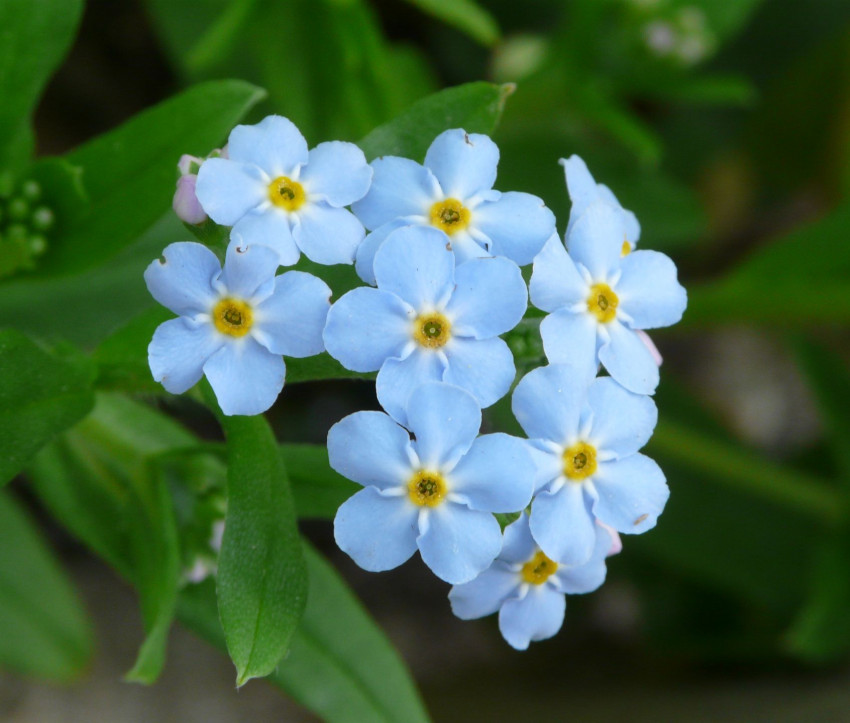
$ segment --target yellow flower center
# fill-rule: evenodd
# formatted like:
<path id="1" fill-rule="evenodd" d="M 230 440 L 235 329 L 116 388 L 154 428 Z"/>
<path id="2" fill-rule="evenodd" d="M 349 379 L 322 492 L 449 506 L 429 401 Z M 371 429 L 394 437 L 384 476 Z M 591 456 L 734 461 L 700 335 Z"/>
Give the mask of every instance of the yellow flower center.
<path id="1" fill-rule="evenodd" d="M 613 320 L 616 316 L 616 311 L 619 301 L 617 296 L 614 292 L 607 284 L 601 283 L 597 283 L 592 286 L 587 301 L 588 310 L 595 315 L 599 322 L 607 323 Z"/>
<path id="2" fill-rule="evenodd" d="M 542 551 L 538 550 L 532 559 L 531 559 L 522 566 L 521 574 L 526 583 L 538 585 L 543 584 L 550 576 L 556 572 L 558 568 L 558 564 L 546 556 Z"/>
<path id="3" fill-rule="evenodd" d="M 621 257 L 624 257 L 630 253 L 632 249 L 631 245 L 628 240 L 624 240 L 621 249 Z"/>
<path id="4" fill-rule="evenodd" d="M 595 447 L 584 442 L 578 442 L 565 450 L 563 454 L 563 470 L 566 477 L 572 480 L 577 481 L 585 479 L 593 474 L 597 468 L 597 453 Z"/>
<path id="5" fill-rule="evenodd" d="M 272 181 L 268 187 L 268 197 L 273 204 L 287 211 L 295 211 L 303 205 L 306 199 L 305 193 L 301 184 L 284 176 L 280 176 Z"/>
<path id="6" fill-rule="evenodd" d="M 232 298 L 223 298 L 216 303 L 212 315 L 214 325 L 219 332 L 236 337 L 241 337 L 248 333 L 253 323 L 253 316 L 251 307 L 244 301 Z"/>
<path id="7" fill-rule="evenodd" d="M 426 470 L 420 470 L 408 481 L 408 492 L 410 500 L 418 506 L 435 507 L 442 503 L 448 490 L 445 481 L 439 473 Z"/>
<path id="8" fill-rule="evenodd" d="M 455 233 L 464 229 L 469 225 L 470 219 L 470 212 L 458 199 L 449 198 L 433 204 L 430 211 L 430 223 L 450 236 Z"/>
<path id="9" fill-rule="evenodd" d="M 419 344 L 428 348 L 436 349 L 445 345 L 451 337 L 451 324 L 447 318 L 438 312 L 419 315 L 414 322 L 414 329 L 413 334 L 415 339 Z"/>

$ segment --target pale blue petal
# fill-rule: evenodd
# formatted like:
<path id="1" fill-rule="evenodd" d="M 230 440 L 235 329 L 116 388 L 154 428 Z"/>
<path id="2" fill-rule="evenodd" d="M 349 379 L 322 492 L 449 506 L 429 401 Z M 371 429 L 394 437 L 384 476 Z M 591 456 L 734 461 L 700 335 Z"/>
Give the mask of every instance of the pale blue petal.
<path id="1" fill-rule="evenodd" d="M 310 151 L 308 161 L 299 178 L 308 197 L 312 200 L 316 198 L 326 201 L 330 206 L 339 207 L 347 206 L 364 197 L 370 186 L 373 170 L 368 164 L 364 154 L 355 144 L 341 141 L 322 142 Z"/>
<path id="2" fill-rule="evenodd" d="M 385 239 L 394 231 L 400 228 L 416 223 L 415 219 L 411 217 L 401 217 L 384 224 L 366 235 L 364 239 L 357 249 L 355 260 L 355 269 L 359 277 L 365 282 L 374 286 L 376 282 L 373 267 L 375 254 Z"/>
<path id="3" fill-rule="evenodd" d="M 533 557 L 537 549 L 537 545 L 532 536 L 529 527 L 529 516 L 524 510 L 519 518 L 507 526 L 504 531 L 503 546 L 498 559 L 513 563 L 524 563 Z"/>
<path id="4" fill-rule="evenodd" d="M 499 613 L 499 628 L 506 642 L 517 650 L 526 650 L 531 642 L 551 638 L 559 631 L 563 623 L 566 607 L 565 596 L 546 584 L 542 585 L 530 585 L 527 595 L 521 599 L 507 599 Z"/>
<path id="5" fill-rule="evenodd" d="M 452 587 L 449 594 L 452 611 L 460 619 L 469 620 L 483 617 L 497 612 L 507 598 L 517 592 L 520 581 L 517 573 L 507 568 L 504 563 L 496 559 L 491 567 L 485 570 L 477 577 L 470 582 Z"/>
<path id="6" fill-rule="evenodd" d="M 450 239 L 446 237 L 449 242 L 449 246 L 454 253 L 457 267 L 471 260 L 482 258 L 488 258 L 492 257 L 488 250 L 482 245 L 483 241 L 476 240 L 467 230 L 459 231 L 452 235 Z"/>
<path id="7" fill-rule="evenodd" d="M 334 522 L 334 535 L 337 545 L 365 570 L 377 572 L 393 569 L 408 560 L 416 550 L 418 508 L 412 504 L 406 496 L 386 496 L 374 487 L 367 487 L 355 494 L 339 507 Z"/>
<path id="8" fill-rule="evenodd" d="M 553 451 L 547 443 L 542 440 L 528 440 L 527 445 L 535 467 L 534 486 L 535 492 L 559 477 L 563 471 L 563 460 L 561 454 Z"/>
<path id="9" fill-rule="evenodd" d="M 602 521 L 622 533 L 639 534 L 654 527 L 658 517 L 662 512 L 669 496 L 669 490 L 662 470 L 652 459 L 641 454 L 635 454 L 620 460 L 601 463 L 592 478 L 599 497 L 593 505 L 593 512 Z"/>
<path id="10" fill-rule="evenodd" d="M 589 439 L 598 450 L 615 453 L 618 457 L 624 457 L 635 453 L 646 444 L 651 436 L 657 422 L 657 407 L 652 399 L 644 395 L 633 394 L 622 387 L 611 378 L 599 378 L 592 383 L 588 392 L 588 402 L 592 415 L 592 425 L 590 430 Z"/>
<path id="11" fill-rule="evenodd" d="M 633 319 L 629 324 L 633 329 L 649 329 L 669 326 L 678 322 L 681 318 L 687 304 L 687 295 L 685 290 L 677 280 L 677 270 L 675 264 L 666 255 L 653 251 L 636 251 L 627 255 L 621 262 L 622 276 L 615 288 L 619 299 L 619 309 Z"/>
<path id="12" fill-rule="evenodd" d="M 472 260 L 459 266 L 455 273 L 455 288 L 446 307 L 446 313 L 452 321 L 452 332 L 460 336 L 486 339 L 508 332 L 518 324 L 526 311 L 528 295 L 525 283 L 518 266 L 510 260 L 503 258 L 484 258 Z"/>
<path id="13" fill-rule="evenodd" d="M 240 245 L 236 240 L 232 240 L 227 247 L 225 264 L 220 278 L 228 293 L 240 299 L 259 301 L 269 296 L 273 291 L 275 273 L 278 267 L 278 254 L 272 249 L 263 245 Z"/>
<path id="14" fill-rule="evenodd" d="M 347 209 L 330 207 L 321 202 L 306 204 L 298 212 L 298 221 L 294 226 L 292 233 L 299 248 L 314 262 L 325 265 L 338 264 L 353 264 L 357 248 L 364 238 L 365 231 L 359 220 Z"/>
<path id="15" fill-rule="evenodd" d="M 577 566 L 560 566 L 551 579 L 560 592 L 568 594 L 585 594 L 596 590 L 604 583 L 607 571 L 605 561 L 607 554 L 611 547 L 612 539 L 610 533 L 601 525 L 595 524 L 596 541 L 591 557 L 585 564 Z"/>
<path id="16" fill-rule="evenodd" d="M 228 137 L 228 157 L 235 161 L 253 164 L 264 170 L 272 179 L 282 176 L 292 177 L 297 168 L 308 162 L 308 152 L 306 140 L 294 124 L 286 118 L 276 115 L 271 115 L 254 125 L 237 125 Z"/>
<path id="17" fill-rule="evenodd" d="M 559 163 L 564 169 L 567 188 L 572 204 L 570 218 L 571 226 L 589 205 L 600 198 L 597 184 L 582 158 L 573 154 L 569 159 L 560 159 Z"/>
<path id="18" fill-rule="evenodd" d="M 330 307 L 331 290 L 324 281 L 308 273 L 297 271 L 290 271 L 274 278 L 274 293 L 256 307 L 254 332 L 259 340 L 272 352 L 298 358 L 313 356 L 324 351 L 323 332 Z"/>
<path id="19" fill-rule="evenodd" d="M 300 257 L 300 252 L 292 236 L 289 216 L 285 211 L 272 207 L 262 211 L 251 211 L 237 222 L 231 233 L 231 243 L 235 243 L 241 246 L 254 245 L 266 246 L 277 252 L 279 264 L 285 266 L 295 265 Z"/>
<path id="20" fill-rule="evenodd" d="M 411 324 L 413 313 L 409 306 L 394 295 L 378 289 L 360 287 L 342 296 L 330 309 L 323 335 L 325 347 L 330 354 L 348 369 L 360 372 L 377 371 L 389 357 L 398 357 L 411 338 Z"/>
<path id="21" fill-rule="evenodd" d="M 371 485 L 384 490 L 405 485 L 413 473 L 410 454 L 411 444 L 409 434 L 386 414 L 374 411 L 362 411 L 347 416 L 330 428 L 327 440 L 329 463 L 331 467 L 345 477 L 365 486 Z"/>
<path id="22" fill-rule="evenodd" d="M 406 410 L 411 393 L 421 384 L 431 381 L 442 381 L 445 373 L 444 355 L 428 350 L 417 348 L 404 359 L 395 357 L 387 359 L 381 367 L 376 380 L 376 393 L 381 406 L 397 421 L 405 427 L 409 424 Z"/>
<path id="23" fill-rule="evenodd" d="M 565 308 L 561 308 L 544 318 L 540 325 L 540 333 L 547 360 L 553 364 L 566 363 L 584 371 L 585 376 L 594 377 L 598 368 L 597 357 L 597 345 L 598 323 L 591 314 L 583 311 L 575 313 Z"/>
<path id="24" fill-rule="evenodd" d="M 474 510 L 448 502 L 427 510 L 427 521 L 417 540 L 421 556 L 426 565 L 441 579 L 451 584 L 467 583 L 489 567 L 501 549 L 502 535 L 498 522 L 491 514 Z"/>
<path id="25" fill-rule="evenodd" d="M 463 201 L 481 192 L 491 189 L 496 180 L 499 150 L 495 143 L 486 135 L 472 133 L 468 135 L 463 129 L 451 129 L 443 132 L 433 141 L 426 154 L 424 165 L 432 171 L 439 182 L 446 197 L 453 198 Z"/>
<path id="26" fill-rule="evenodd" d="M 586 300 L 589 294 L 589 285 L 582 277 L 557 235 L 553 234 L 546 243 L 543 249 L 534 259 L 533 270 L 529 286 L 531 301 L 538 308 L 551 313 L 561 307 L 573 305 Z"/>
<path id="27" fill-rule="evenodd" d="M 443 349 L 448 360 L 447 368 L 442 380 L 466 389 L 477 399 L 482 408 L 488 407 L 503 397 L 508 392 L 516 374 L 513 356 L 507 344 L 499 337 L 481 340 L 453 337 Z"/>
<path id="28" fill-rule="evenodd" d="M 651 352 L 636 333 L 615 320 L 605 326 L 611 340 L 599 349 L 599 359 L 613 378 L 628 390 L 638 394 L 653 394 L 659 382 L 659 369 Z"/>
<path id="29" fill-rule="evenodd" d="M 460 457 L 467 452 L 478 434 L 481 423 L 481 410 L 474 397 L 463 389 L 440 382 L 426 382 L 412 391 L 407 404 L 407 427 L 416 437 L 414 445 L 423 466 L 430 469 L 443 470 L 454 465 Z"/>
<path id="30" fill-rule="evenodd" d="M 532 370 L 519 382 L 514 391 L 512 401 L 512 409 L 515 417 L 529 437 L 550 440 L 563 445 L 578 434 L 581 411 L 590 379 L 575 372 L 574 366 L 563 364 L 554 364 Z"/>
<path id="31" fill-rule="evenodd" d="M 221 267 L 217 257 L 207 247 L 195 242 L 179 242 L 170 244 L 162 253 L 162 257 L 150 263 L 144 273 L 144 278 L 149 291 L 155 300 L 178 315 L 193 316 L 198 313 L 208 313 L 217 299 L 217 295 L 212 286 L 212 282 L 220 273 Z"/>
<path id="32" fill-rule="evenodd" d="M 273 405 L 284 385 L 285 366 L 281 356 L 272 353 L 249 336 L 239 340 L 226 343 L 204 363 L 204 372 L 212 387 L 224 415 L 255 415 L 266 411 Z"/>
<path id="33" fill-rule="evenodd" d="M 541 199 L 531 194 L 519 192 L 506 192 L 495 202 L 483 203 L 472 211 L 474 227 L 492 240 L 488 251 L 495 256 L 505 256 L 520 265 L 528 265 L 541 250 L 549 237 L 555 232 L 555 217 L 551 210 L 547 208 Z"/>
<path id="34" fill-rule="evenodd" d="M 566 239 L 567 250 L 575 263 L 583 265 L 590 273 L 594 280 L 605 280 L 617 270 L 621 261 L 622 245 L 625 238 L 625 229 L 621 214 L 608 203 L 600 200 L 591 204 L 579 217 Z"/>
<path id="35" fill-rule="evenodd" d="M 374 274 L 379 288 L 397 295 L 419 312 L 433 308 L 436 303 L 448 296 L 454 284 L 455 259 L 451 251 L 446 248 L 446 235 L 432 227 L 406 226 L 391 233 L 377 251 L 374 261 Z"/>
<path id="36" fill-rule="evenodd" d="M 409 159 L 390 156 L 375 159 L 371 164 L 374 173 L 369 191 L 363 199 L 352 204 L 352 210 L 366 227 L 372 230 L 401 216 L 428 215 L 431 207 L 440 195 L 439 185 L 430 170 Z"/>
<path id="37" fill-rule="evenodd" d="M 633 212 L 623 208 L 614 193 L 604 184 L 599 183 L 598 186 L 598 191 L 601 198 L 607 200 L 621 212 L 626 232 L 626 239 L 633 249 L 639 240 L 641 228 L 636 216 Z"/>
<path id="38" fill-rule="evenodd" d="M 266 200 L 268 195 L 268 182 L 259 169 L 254 166 L 222 158 L 212 158 L 205 161 L 200 167 L 196 184 L 196 195 L 204 210 L 215 222 L 227 226 L 232 226 L 249 211 L 255 208 Z"/>
<path id="39" fill-rule="evenodd" d="M 167 321 L 158 326 L 148 347 L 148 361 L 154 379 L 162 384 L 167 391 L 176 394 L 185 392 L 197 383 L 203 375 L 203 363 L 219 349 L 223 342 L 222 338 L 209 323 L 196 323 L 184 317 Z"/>
<path id="40" fill-rule="evenodd" d="M 530 518 L 530 528 L 535 541 L 551 560 L 567 565 L 581 565 L 589 560 L 593 552 L 596 541 L 596 526 L 585 502 L 583 484 L 567 480 L 556 493 L 544 489 L 534 498 Z"/>

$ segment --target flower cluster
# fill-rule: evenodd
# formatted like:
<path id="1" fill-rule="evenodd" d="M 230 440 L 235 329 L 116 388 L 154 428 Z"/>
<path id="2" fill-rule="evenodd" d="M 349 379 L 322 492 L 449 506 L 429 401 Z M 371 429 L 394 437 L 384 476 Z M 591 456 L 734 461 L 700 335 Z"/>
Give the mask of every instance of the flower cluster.
<path id="1" fill-rule="evenodd" d="M 270 407 L 282 387 L 285 369 L 281 355 L 308 356 L 325 350 L 350 371 L 377 372 L 376 389 L 383 412 L 356 412 L 334 425 L 327 436 L 330 466 L 363 487 L 339 508 L 333 525 L 338 545 L 364 569 L 381 572 L 402 564 L 417 552 L 435 575 L 454 586 L 449 595 L 453 611 L 464 620 L 498 612 L 500 630 L 509 644 L 520 649 L 557 633 L 564 619 L 565 595 L 591 592 L 604 582 L 607 556 L 620 551 L 620 534 L 639 534 L 653 527 L 669 496 L 659 465 L 639 452 L 653 432 L 658 414 L 651 396 L 658 384 L 660 357 L 644 330 L 675 324 L 687 306 L 670 258 L 637 248 L 640 224 L 605 185 L 597 184 L 580 157 L 563 160 L 572 208 L 563 245 L 556 233 L 554 216 L 539 198 L 523 193 L 494 191 L 499 153 L 491 138 L 454 128 L 435 138 L 422 165 L 406 158 L 382 157 L 368 164 L 356 145 L 338 142 L 321 144 L 311 151 L 290 121 L 273 115 L 256 126 L 239 126 L 231 133 L 226 154 L 201 161 L 186 208 L 195 203 L 213 222 L 233 227 L 223 270 L 212 252 L 197 243 L 172 244 L 145 274 L 151 294 L 180 317 L 160 325 L 149 348 L 152 373 L 171 392 L 185 391 L 206 374 L 225 414 L 257 414 Z M 527 439 L 500 433 L 479 435 L 483 410 L 508 395 L 517 377 L 514 357 L 503 337 L 524 318 L 530 301 L 547 314 L 539 326 L 548 365 L 531 370 L 515 385 L 511 408 Z M 277 266 L 294 264 L 302 252 L 317 263 L 352 263 L 365 283 L 329 305 L 330 290 L 320 279 L 294 270 L 275 277 Z M 534 263 L 528 288 L 519 266 Z"/>

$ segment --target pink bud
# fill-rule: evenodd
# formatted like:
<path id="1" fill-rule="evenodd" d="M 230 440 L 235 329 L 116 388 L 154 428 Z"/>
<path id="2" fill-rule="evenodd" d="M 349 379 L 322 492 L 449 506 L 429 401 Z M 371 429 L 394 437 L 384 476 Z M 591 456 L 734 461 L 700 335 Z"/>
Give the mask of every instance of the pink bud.
<path id="1" fill-rule="evenodd" d="M 195 189 L 197 178 L 196 174 L 181 175 L 177 182 L 177 186 L 172 205 L 174 211 L 180 220 L 193 225 L 198 225 L 206 221 L 208 217 L 197 198 Z"/>
<path id="2" fill-rule="evenodd" d="M 655 345 L 649 336 L 643 330 L 635 330 L 638 336 L 650 352 L 657 366 L 661 366 L 663 362 L 663 358 Z"/>
<path id="3" fill-rule="evenodd" d="M 596 523 L 608 532 L 611 538 L 611 546 L 609 550 L 606 554 L 606 558 L 618 554 L 622 549 L 622 542 L 619 533 L 613 528 L 597 519 Z"/>
<path id="4" fill-rule="evenodd" d="M 177 167 L 182 176 L 193 174 L 192 165 L 194 164 L 199 167 L 203 163 L 203 159 L 187 154 L 183 154 L 178 162 Z"/>

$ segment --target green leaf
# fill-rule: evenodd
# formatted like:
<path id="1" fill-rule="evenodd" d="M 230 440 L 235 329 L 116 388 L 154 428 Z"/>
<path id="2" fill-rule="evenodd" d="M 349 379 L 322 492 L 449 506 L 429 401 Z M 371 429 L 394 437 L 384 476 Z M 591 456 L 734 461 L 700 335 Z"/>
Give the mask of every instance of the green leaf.
<path id="1" fill-rule="evenodd" d="M 667 83 L 656 89 L 650 87 L 644 92 L 651 97 L 658 97 L 679 102 L 702 105 L 751 106 L 756 99 L 757 92 L 753 83 L 743 76 L 714 74 L 693 77 L 689 75 L 683 76 L 676 82 Z"/>
<path id="2" fill-rule="evenodd" d="M 215 20 L 186 54 L 185 61 L 187 71 L 194 74 L 207 70 L 219 62 L 220 58 L 227 55 L 237 39 L 238 34 L 242 31 L 258 0 L 233 0 L 228 3 Z"/>
<path id="3" fill-rule="evenodd" d="M 73 39 L 83 6 L 82 0 L 4 0 L 0 5 L 0 126 L 0 168 L 19 166 L 27 160 L 32 148 L 32 139 L 29 127 L 30 119 L 43 89 L 52 73 L 62 60 Z"/>
<path id="4" fill-rule="evenodd" d="M 93 647 L 92 632 L 84 610 L 76 594 L 31 521 L 11 496 L 4 492 L 0 496 L 0 525 L 5 543 L 0 546 L 0 617 L 3 633 L 0 637 L 0 667 L 23 674 L 68 681 L 78 676 L 89 662 Z"/>
<path id="5" fill-rule="evenodd" d="M 410 3 L 418 7 L 423 11 L 462 31 L 481 44 L 487 46 L 492 46 L 499 40 L 500 34 L 499 28 L 494 18 L 481 6 L 471 0 L 406 0 Z"/>
<path id="6" fill-rule="evenodd" d="M 516 88 L 512 84 L 496 85 L 484 82 L 474 82 L 441 91 L 417 102 L 393 120 L 375 129 L 358 143 L 369 160 L 382 155 L 393 155 L 407 157 L 419 161 L 423 160 L 428 147 L 438 134 L 449 128 L 462 128 L 469 132 L 491 134 L 496 126 L 507 98 Z"/>
<path id="7" fill-rule="evenodd" d="M 274 669 L 288 648 L 305 606 L 307 590 L 306 568 L 297 529 L 294 505 L 284 465 L 271 429 L 263 417 L 222 416 L 220 420 L 227 440 L 228 464 L 226 525 L 219 560 L 217 587 L 219 611 L 230 655 L 237 669 L 237 685 L 241 686 L 251 678 L 266 676 Z"/>
<path id="8" fill-rule="evenodd" d="M 386 723 L 427 721 L 428 717 L 403 661 L 334 569 L 305 542 L 305 548 L 310 584 L 307 606 L 301 623 L 293 638 L 290 653 L 268 679 L 324 720 L 334 723 Z M 183 590 L 178 613 L 184 624 L 220 648 L 224 648 L 222 632 L 215 610 L 211 585 L 196 585 Z"/>
<path id="9" fill-rule="evenodd" d="M 52 274 L 77 272 L 103 263 L 137 238 L 168 210 L 173 195 L 177 161 L 182 153 L 204 156 L 224 141 L 229 131 L 265 94 L 262 90 L 241 81 L 217 81 L 198 85 L 138 115 L 118 128 L 85 144 L 66 156 L 68 162 L 83 169 L 85 186 L 91 202 L 87 214 L 64 228 L 62 236 L 54 240 L 48 253 L 43 257 L 40 273 Z"/>
<path id="10" fill-rule="evenodd" d="M 0 331 L 0 429 L 4 430 L 0 438 L 0 485 L 5 484 L 21 470 L 30 457 L 58 433 L 74 424 L 92 409 L 93 402 L 91 370 L 82 359 L 62 359 L 45 351 L 21 333 L 13 330 Z"/>
<path id="11" fill-rule="evenodd" d="M 290 480 L 299 518 L 308 518 L 312 517 L 332 519 L 340 505 L 361 487 L 335 472 L 329 466 L 327 449 L 325 446 L 305 444 L 283 444 L 280 448 Z"/>

